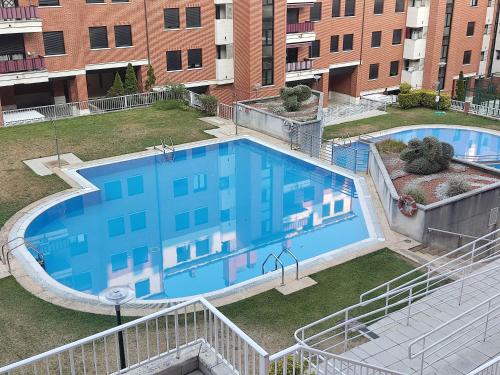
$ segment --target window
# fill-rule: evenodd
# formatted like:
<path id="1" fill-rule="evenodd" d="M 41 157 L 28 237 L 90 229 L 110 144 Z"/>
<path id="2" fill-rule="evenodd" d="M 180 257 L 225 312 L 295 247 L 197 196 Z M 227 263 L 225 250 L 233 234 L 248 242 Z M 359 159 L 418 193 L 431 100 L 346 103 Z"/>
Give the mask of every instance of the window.
<path id="1" fill-rule="evenodd" d="M 468 50 L 469 51 L 464 51 L 463 60 L 463 65 L 467 65 L 471 63 L 471 55 L 472 51 Z"/>
<path id="2" fill-rule="evenodd" d="M 347 17 L 348 16 L 355 16 L 355 0 L 346 0 L 345 3 L 345 11 L 344 15 Z"/>
<path id="3" fill-rule="evenodd" d="M 133 45 L 132 42 L 132 37 L 131 26 L 129 25 L 119 25 L 121 26 L 116 26 L 114 27 L 115 37 L 115 41 L 116 47 L 128 47 Z"/>
<path id="4" fill-rule="evenodd" d="M 478 0 L 471 0 L 471 6 L 478 6 Z"/>
<path id="5" fill-rule="evenodd" d="M 341 5 L 340 0 L 333 0 L 332 3 L 332 17 L 340 17 L 340 7 Z"/>
<path id="6" fill-rule="evenodd" d="M 395 12 L 404 12 L 405 8 L 405 0 L 396 0 L 395 8 Z"/>
<path id="7" fill-rule="evenodd" d="M 45 55 L 60 55 L 65 54 L 64 36 L 62 31 L 53 31 L 51 32 L 43 32 L 43 38 L 45 51 Z"/>
<path id="8" fill-rule="evenodd" d="M 316 58 L 320 56 L 320 42 L 319 40 L 314 40 L 309 48 L 309 58 Z"/>
<path id="9" fill-rule="evenodd" d="M 321 16 L 322 4 L 321 2 L 316 2 L 310 9 L 310 21 L 317 21 L 321 20 Z"/>
<path id="10" fill-rule="evenodd" d="M 197 27 L 201 27 L 201 14 L 200 7 L 186 7 L 186 27 L 190 28 Z"/>
<path id="11" fill-rule="evenodd" d="M 115 3 L 127 3 L 130 1 L 128 0 L 113 0 L 110 2 Z"/>
<path id="12" fill-rule="evenodd" d="M 466 35 L 468 36 L 472 36 L 474 35 L 475 23 L 476 22 L 468 22 L 467 27 Z"/>
<path id="13" fill-rule="evenodd" d="M 480 57 L 480 61 L 485 61 L 486 56 L 486 52 L 485 51 L 481 51 Z"/>
<path id="14" fill-rule="evenodd" d="M 103 0 L 86 0 L 86 3 L 92 4 L 93 3 L 105 3 L 105 1 Z"/>
<path id="15" fill-rule="evenodd" d="M 338 52 L 339 50 L 339 35 L 334 35 L 332 36 L 331 37 L 330 48 L 330 52 Z"/>
<path id="16" fill-rule="evenodd" d="M 262 0 L 262 86 L 268 86 L 274 84 L 274 0 Z"/>
<path id="17" fill-rule="evenodd" d="M 373 80 L 378 79 L 379 71 L 379 64 L 377 63 L 375 64 L 370 64 L 369 69 L 369 80 Z"/>
<path id="18" fill-rule="evenodd" d="M 168 8 L 164 9 L 164 25 L 165 29 L 176 29 L 180 28 L 179 12 L 179 8 Z"/>
<path id="19" fill-rule="evenodd" d="M 402 40 L 402 29 L 395 29 L 394 31 L 393 29 L 392 45 L 396 45 L 401 44 Z"/>
<path id="20" fill-rule="evenodd" d="M 39 0 L 39 5 L 40 7 L 47 6 L 59 6 L 59 0 Z"/>
<path id="21" fill-rule="evenodd" d="M 374 3 L 374 14 L 383 14 L 384 4 L 384 0 L 375 0 Z"/>
<path id="22" fill-rule="evenodd" d="M 381 40 L 382 32 L 380 31 L 374 31 L 376 32 L 372 32 L 371 46 L 372 48 L 376 48 L 381 46 Z"/>
<path id="23" fill-rule="evenodd" d="M 179 50 L 175 51 L 171 51 L 167 52 L 166 56 L 167 60 L 167 71 L 175 71 L 182 70 L 182 68 L 181 51 Z"/>
<path id="24" fill-rule="evenodd" d="M 343 36 L 343 51 L 352 51 L 353 49 L 353 34 L 347 34 Z"/>
<path id="25" fill-rule="evenodd" d="M 108 44 L 107 27 L 105 26 L 101 26 L 97 27 L 89 27 L 89 31 L 90 47 L 92 49 L 96 49 L 109 48 Z"/>
<path id="26" fill-rule="evenodd" d="M 202 66 L 202 49 L 189 49 L 188 52 L 188 69 L 201 68 Z"/>
<path id="27" fill-rule="evenodd" d="M 399 61 L 391 61 L 390 64 L 390 70 L 389 75 L 392 77 L 399 75 Z"/>

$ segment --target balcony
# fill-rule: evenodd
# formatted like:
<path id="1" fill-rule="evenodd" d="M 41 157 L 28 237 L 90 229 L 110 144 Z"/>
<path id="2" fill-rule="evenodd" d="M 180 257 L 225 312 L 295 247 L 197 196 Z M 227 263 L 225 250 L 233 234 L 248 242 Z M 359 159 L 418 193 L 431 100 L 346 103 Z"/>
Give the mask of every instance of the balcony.
<path id="1" fill-rule="evenodd" d="M 223 84 L 232 83 L 234 80 L 234 59 L 216 59 L 216 79 L 218 84 Z"/>
<path id="2" fill-rule="evenodd" d="M 215 44 L 218 45 L 233 44 L 233 19 L 215 19 Z"/>
<path id="3" fill-rule="evenodd" d="M 489 25 L 493 24 L 494 16 L 494 8 L 493 6 L 489 6 L 488 8 L 487 6 L 486 17 L 485 24 Z"/>
<path id="4" fill-rule="evenodd" d="M 402 71 L 402 75 L 401 80 L 402 82 L 409 83 L 412 87 L 413 88 L 420 88 L 422 87 L 423 77 L 423 70 L 415 70 L 411 68 L 410 69 Z"/>
<path id="5" fill-rule="evenodd" d="M 314 30 L 314 22 L 304 22 L 300 23 L 286 24 L 286 33 L 287 31 L 286 42 L 289 43 L 294 43 L 311 42 L 315 40 L 316 36 Z"/>
<path id="6" fill-rule="evenodd" d="M 4 61 L 0 61 L 0 87 L 5 86 L 11 86 L 15 84 L 27 84 L 43 82 L 48 82 L 48 73 L 46 69 L 44 57 L 31 57 L 26 59 Z"/>
<path id="7" fill-rule="evenodd" d="M 306 79 L 310 79 L 314 78 L 314 74 L 312 70 L 313 68 L 313 60 L 303 60 L 305 61 L 292 62 L 286 63 L 286 81 L 293 81 Z"/>
<path id="8" fill-rule="evenodd" d="M 287 0 L 287 5 L 304 5 L 316 3 L 317 0 Z"/>
<path id="9" fill-rule="evenodd" d="M 479 64 L 478 71 L 478 75 L 483 76 L 486 74 L 486 70 L 487 64 L 486 66 L 486 61 L 480 61 Z"/>
<path id="10" fill-rule="evenodd" d="M 429 22 L 429 16 L 430 6 L 425 6 L 413 7 L 408 7 L 407 16 L 406 27 L 417 28 L 427 27 Z"/>
<path id="11" fill-rule="evenodd" d="M 0 34 L 30 33 L 42 32 L 42 21 L 38 15 L 38 7 L 34 6 L 27 6 L 23 7 L 10 7 L 0 8 Z"/>
<path id="12" fill-rule="evenodd" d="M 416 39 L 405 39 L 403 57 L 404 59 L 415 60 L 421 59 L 425 57 L 426 40 L 422 38 L 418 38 Z"/>

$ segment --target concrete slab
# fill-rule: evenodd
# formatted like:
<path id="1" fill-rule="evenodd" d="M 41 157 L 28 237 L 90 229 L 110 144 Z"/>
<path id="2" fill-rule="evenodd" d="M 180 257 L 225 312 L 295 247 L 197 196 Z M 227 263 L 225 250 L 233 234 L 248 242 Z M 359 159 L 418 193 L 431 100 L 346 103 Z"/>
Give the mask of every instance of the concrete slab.
<path id="1" fill-rule="evenodd" d="M 311 278 L 306 276 L 306 277 L 299 278 L 298 280 L 294 280 L 291 282 L 289 282 L 283 286 L 278 287 L 276 288 L 280 293 L 284 295 L 288 295 L 298 291 L 317 284 L 317 282 Z"/>
<path id="2" fill-rule="evenodd" d="M 83 162 L 76 156 L 72 153 L 60 154 L 61 163 L 60 167 L 57 155 L 27 160 L 23 161 L 25 165 L 26 165 L 35 172 L 38 176 L 46 176 L 54 174 L 53 168 L 57 168 L 65 166 L 79 164 Z"/>
<path id="3" fill-rule="evenodd" d="M 377 110 L 371 110 L 358 114 L 328 121 L 325 125 L 326 126 L 334 125 L 352 121 L 354 121 L 368 118 L 375 117 L 387 114 L 388 113 L 383 111 Z"/>

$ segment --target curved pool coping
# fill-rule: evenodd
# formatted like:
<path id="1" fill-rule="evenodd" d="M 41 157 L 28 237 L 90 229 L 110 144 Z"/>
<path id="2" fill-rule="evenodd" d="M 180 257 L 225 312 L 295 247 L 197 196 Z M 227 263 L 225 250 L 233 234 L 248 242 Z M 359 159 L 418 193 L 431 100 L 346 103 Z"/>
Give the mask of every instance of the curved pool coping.
<path id="1" fill-rule="evenodd" d="M 239 136 L 213 139 L 176 146 L 176 150 L 188 149 L 199 146 L 215 144 L 240 139 L 247 139 L 275 150 L 352 179 L 357 190 L 361 208 L 368 231 L 368 238 L 324 253 L 300 262 L 300 271 L 302 276 L 311 274 L 356 257 L 377 250 L 385 239 L 375 211 L 372 205 L 364 178 L 356 175 L 345 169 L 327 164 L 296 151 L 287 150 L 254 137 L 245 135 Z M 43 299 L 74 309 L 102 313 L 112 313 L 109 307 L 102 304 L 96 295 L 78 291 L 63 285 L 47 274 L 23 244 L 12 251 L 15 266 L 12 273 L 23 286 L 35 295 L 40 296 L 36 286 L 40 286 L 44 292 Z M 91 161 L 60 169 L 62 173 L 78 186 L 42 199 L 28 206 L 13 217 L 14 222 L 8 233 L 8 241 L 19 237 L 23 238 L 28 227 L 35 218 L 48 209 L 68 199 L 95 191 L 100 190 L 76 171 L 81 169 L 157 155 L 159 151 L 155 150 L 147 151 Z M 278 270 L 239 283 L 222 289 L 203 294 L 169 299 L 147 300 L 135 299 L 126 305 L 130 315 L 136 315 L 145 309 L 165 308 L 197 297 L 202 296 L 216 305 L 231 303 L 278 286 L 281 274 Z M 285 268 L 286 280 L 293 279 L 295 265 L 291 265 Z M 36 284 L 30 286 L 23 277 L 27 277 Z M 22 272 L 17 269 L 17 265 L 21 266 Z"/>

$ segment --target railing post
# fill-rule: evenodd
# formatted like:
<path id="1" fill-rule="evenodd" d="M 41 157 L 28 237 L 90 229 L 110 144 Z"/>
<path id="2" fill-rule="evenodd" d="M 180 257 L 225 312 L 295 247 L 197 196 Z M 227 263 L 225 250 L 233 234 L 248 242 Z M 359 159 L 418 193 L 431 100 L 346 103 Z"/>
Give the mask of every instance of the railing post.
<path id="1" fill-rule="evenodd" d="M 348 351 L 347 350 L 348 334 L 348 328 L 347 323 L 349 319 L 349 310 L 346 310 L 345 314 L 344 329 L 344 352 Z"/>
<path id="2" fill-rule="evenodd" d="M 267 355 L 260 355 L 259 364 L 259 375 L 268 375 L 269 373 L 269 356 Z"/>
<path id="3" fill-rule="evenodd" d="M 409 291 L 408 307 L 407 320 L 407 326 L 409 326 L 411 314 L 411 308 L 413 292 L 413 291 L 412 287 Z"/>
<path id="4" fill-rule="evenodd" d="M 420 366 L 420 373 L 421 375 L 423 374 L 424 366 L 425 347 L 425 342 L 426 338 L 424 336 L 422 343 L 422 352 Z"/>
<path id="5" fill-rule="evenodd" d="M 488 306 L 486 318 L 485 327 L 483 341 L 485 342 L 487 337 L 487 333 L 489 321 L 489 315 L 491 308 L 491 299 L 488 303 Z"/>
<path id="6" fill-rule="evenodd" d="M 175 336 L 176 352 L 176 358 L 178 359 L 180 358 L 180 354 L 179 335 L 178 314 L 178 311 L 176 309 L 174 319 L 174 327 L 175 333 L 174 331 Z"/>

